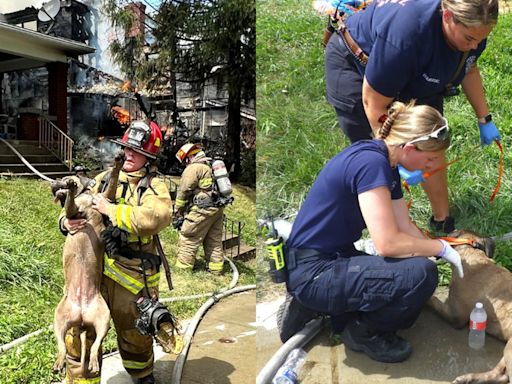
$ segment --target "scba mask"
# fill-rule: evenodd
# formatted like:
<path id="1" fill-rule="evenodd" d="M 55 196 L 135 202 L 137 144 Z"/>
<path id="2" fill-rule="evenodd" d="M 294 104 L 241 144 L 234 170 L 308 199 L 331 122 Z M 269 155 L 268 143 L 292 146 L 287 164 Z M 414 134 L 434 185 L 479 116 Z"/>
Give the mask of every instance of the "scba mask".
<path id="1" fill-rule="evenodd" d="M 150 335 L 156 338 L 165 352 L 179 354 L 183 346 L 183 341 L 180 332 L 178 322 L 165 305 L 156 300 L 152 300 L 146 297 L 142 297 L 137 301 L 136 306 L 140 313 L 139 317 L 135 322 L 135 327 L 141 335 Z"/>

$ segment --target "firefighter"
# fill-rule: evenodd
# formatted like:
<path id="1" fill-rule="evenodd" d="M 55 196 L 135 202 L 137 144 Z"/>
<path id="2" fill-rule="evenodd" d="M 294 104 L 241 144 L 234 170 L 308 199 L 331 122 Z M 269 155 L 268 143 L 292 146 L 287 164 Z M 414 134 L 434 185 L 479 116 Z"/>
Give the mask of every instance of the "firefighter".
<path id="1" fill-rule="evenodd" d="M 187 163 L 186 167 L 182 174 L 176 197 L 174 217 L 176 222 L 182 222 L 180 233 L 178 256 L 176 264 L 177 268 L 193 270 L 198 248 L 202 244 L 204 248 L 205 258 L 208 262 L 207 270 L 214 274 L 221 274 L 223 269 L 224 261 L 222 243 L 223 215 L 224 208 L 218 204 L 218 196 L 213 192 L 214 184 L 210 162 L 211 158 L 207 157 L 205 153 L 198 144 L 187 143 L 180 148 L 176 154 L 177 159 L 182 163 Z"/>
<path id="2" fill-rule="evenodd" d="M 491 117 L 487 103 L 477 61 L 486 47 L 487 39 L 497 22 L 499 10 L 498 0 L 419 0 L 415 1 L 374 1 L 367 8 L 348 17 L 345 25 L 329 40 L 325 55 L 327 98 L 335 110 L 342 130 L 352 142 L 370 138 L 375 135 L 381 124 L 379 120 L 393 100 L 405 102 L 415 99 L 417 104 L 430 105 L 443 114 L 444 97 L 456 94 L 460 85 L 474 111 L 482 145 L 487 145 L 500 138 L 499 132 Z M 412 175 L 402 173 L 410 185 L 421 183 L 431 203 L 432 211 L 430 223 L 433 230 L 448 233 L 455 228 L 454 218 L 449 215 L 448 187 L 446 169 L 426 180 L 419 173 Z M 442 157 L 436 167 L 446 161 Z"/>
<path id="3" fill-rule="evenodd" d="M 154 357 L 153 348 L 153 338 L 149 335 L 142 335 L 135 327 L 135 321 L 141 316 L 135 303 L 144 296 L 155 300 L 158 296 L 159 272 L 159 259 L 157 255 L 155 236 L 170 224 L 171 212 L 171 200 L 168 190 L 163 181 L 156 177 L 156 167 L 154 163 L 161 147 L 162 137 L 160 130 L 154 122 L 148 124 L 143 121 L 133 121 L 121 140 L 113 140 L 124 148 L 125 159 L 119 179 L 115 202 L 111 203 L 99 193 L 105 188 L 108 181 L 109 171 L 101 173 L 96 177 L 96 183 L 92 192 L 97 193 L 93 207 L 109 218 L 112 224 L 110 228 L 116 228 L 118 233 L 126 234 L 124 247 L 120 254 L 116 254 L 111 258 L 105 256 L 103 277 L 101 290 L 109 308 L 117 334 L 117 341 L 124 368 L 131 376 L 135 383 L 146 384 L 155 383 L 153 372 Z M 86 370 L 82 372 L 80 365 L 80 349 L 79 330 L 73 327 L 66 336 L 67 355 L 67 383 L 100 383 L 100 374 L 92 374 Z M 85 223 L 81 220 L 69 220 L 64 217 L 59 222 L 64 233 L 79 230 Z M 107 253 L 109 247 L 106 241 Z"/>

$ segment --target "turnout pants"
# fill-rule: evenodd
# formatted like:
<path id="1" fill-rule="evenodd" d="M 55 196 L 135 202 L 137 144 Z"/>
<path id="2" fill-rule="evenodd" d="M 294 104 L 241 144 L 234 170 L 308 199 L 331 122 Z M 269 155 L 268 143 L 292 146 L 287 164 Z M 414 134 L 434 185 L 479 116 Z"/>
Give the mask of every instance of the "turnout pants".
<path id="1" fill-rule="evenodd" d="M 203 244 L 205 259 L 208 263 L 208 268 L 212 271 L 222 271 L 224 262 L 222 243 L 223 219 L 223 208 L 207 208 L 189 212 L 186 216 L 180 234 L 178 256 L 178 264 L 191 267 L 195 264 L 197 249 Z"/>
<path id="2" fill-rule="evenodd" d="M 110 278 L 103 275 L 101 292 L 107 303 L 116 330 L 118 347 L 124 368 L 134 378 L 144 377 L 152 373 L 154 361 L 152 336 L 142 335 L 134 328 L 135 321 L 140 315 L 135 303 L 142 295 L 142 291 L 136 295 Z M 100 373 L 92 374 L 88 371 L 88 354 L 95 336 L 92 332 L 87 333 L 87 352 L 85 366 L 83 372 L 80 363 L 81 346 L 80 339 L 80 331 L 79 327 L 73 327 L 68 332 L 65 340 L 67 349 L 66 368 L 66 384 L 100 384 Z M 150 290 L 150 296 L 158 295 L 158 288 L 153 286 Z"/>
<path id="3" fill-rule="evenodd" d="M 318 254 L 312 257 L 300 258 L 300 250 L 296 260 L 296 267 L 289 272 L 288 291 L 306 307 L 316 311 L 331 315 L 334 331 L 341 331 L 350 317 L 355 316 L 375 330 L 385 332 L 408 328 L 416 321 L 424 305 L 434 292 L 438 281 L 437 268 L 434 262 L 424 257 L 392 258 L 365 255 L 345 256 L 338 254 L 328 255 Z M 308 276 L 306 281 L 303 276 Z"/>

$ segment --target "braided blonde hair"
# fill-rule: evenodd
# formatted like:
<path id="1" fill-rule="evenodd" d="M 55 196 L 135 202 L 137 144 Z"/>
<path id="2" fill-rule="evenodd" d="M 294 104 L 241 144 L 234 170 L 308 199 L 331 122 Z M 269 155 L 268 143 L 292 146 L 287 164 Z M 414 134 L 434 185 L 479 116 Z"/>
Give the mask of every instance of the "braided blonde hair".
<path id="1" fill-rule="evenodd" d="M 415 99 L 408 104 L 400 102 L 394 102 L 389 109 L 388 116 L 381 127 L 378 132 L 377 138 L 384 140 L 388 146 L 400 146 L 420 137 L 431 133 L 445 125 L 445 120 L 441 114 L 434 108 L 426 105 L 415 105 Z M 448 148 L 450 144 L 449 136 L 443 140 L 435 139 L 422 141 L 414 143 L 417 149 L 421 151 L 435 151 L 444 150 Z"/>

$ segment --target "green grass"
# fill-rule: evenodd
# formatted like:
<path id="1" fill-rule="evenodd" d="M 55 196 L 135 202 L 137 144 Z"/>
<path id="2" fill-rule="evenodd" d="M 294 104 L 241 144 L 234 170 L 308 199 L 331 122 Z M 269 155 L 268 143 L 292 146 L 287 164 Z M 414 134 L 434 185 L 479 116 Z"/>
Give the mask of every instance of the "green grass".
<path id="1" fill-rule="evenodd" d="M 337 123 L 335 112 L 325 99 L 324 63 L 321 40 L 326 20 L 315 14 L 310 2 L 276 1 L 262 0 L 257 2 L 257 98 L 258 102 L 257 145 L 257 217 L 284 216 L 297 212 L 316 176 L 325 163 L 348 144 Z M 458 228 L 470 229 L 485 235 L 496 236 L 512 231 L 512 162 L 510 156 L 512 125 L 510 102 L 512 98 L 512 47 L 509 43 L 512 33 L 512 14 L 501 15 L 498 25 L 489 38 L 488 47 L 478 62 L 484 81 L 488 104 L 501 135 L 505 154 L 503 179 L 500 192 L 492 204 L 488 201 L 497 180 L 499 153 L 495 145 L 469 152 L 480 143 L 475 115 L 463 94 L 446 100 L 445 112 L 453 132 L 452 146 L 448 152 L 448 159 L 463 158 L 449 168 L 450 207 Z M 413 189 L 412 218 L 422 227 L 426 227 L 430 216 L 430 206 L 421 188 L 417 187 Z M 512 269 L 512 243 L 498 242 L 496 259 L 507 268 Z M 447 282 L 445 271 L 441 281 Z"/>
<path id="2" fill-rule="evenodd" d="M 44 328 L 52 323 L 54 310 L 63 293 L 62 250 L 65 238 L 58 229 L 57 218 L 60 212 L 60 205 L 53 204 L 49 183 L 40 180 L 0 179 L 0 344 L 5 344 L 34 331 Z M 24 344 L 0 355 L 0 384 L 45 384 L 63 379 L 50 371 L 56 356 L 56 344 L 53 331 L 48 330 Z M 231 273 L 213 277 L 204 271 L 190 272 L 175 271 L 172 267 L 175 262 L 178 245 L 178 233 L 168 226 L 161 234 L 162 242 L 172 270 L 174 290 L 169 292 L 163 273 L 160 285 L 161 297 L 176 297 L 217 291 L 231 283 Z M 225 210 L 230 219 L 244 221 L 243 239 L 247 244 L 255 245 L 255 191 L 246 187 L 234 186 L 235 202 Z M 180 319 L 189 319 L 208 298 L 169 303 L 170 310 Z M 240 273 L 239 285 L 254 284 L 256 280 L 255 273 L 256 262 L 252 260 L 248 262 L 235 262 Z M 117 349 L 113 326 L 104 342 L 104 353 Z M 204 265 L 200 251 L 198 263 Z"/>

